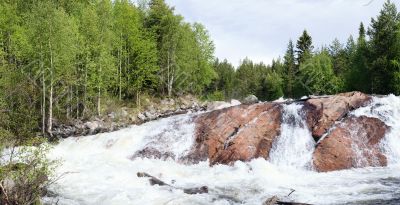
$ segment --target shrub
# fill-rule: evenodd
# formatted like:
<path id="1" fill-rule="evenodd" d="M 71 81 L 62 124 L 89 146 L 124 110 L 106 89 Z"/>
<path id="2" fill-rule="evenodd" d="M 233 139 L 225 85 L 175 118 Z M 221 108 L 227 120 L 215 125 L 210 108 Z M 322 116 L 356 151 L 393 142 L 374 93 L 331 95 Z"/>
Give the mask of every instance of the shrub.
<path id="1" fill-rule="evenodd" d="M 10 147 L 1 150 L 0 175 L 0 204 L 9 205 L 31 205 L 40 204 L 40 198 L 46 194 L 47 187 L 53 182 L 50 179 L 55 167 L 56 163 L 57 162 L 47 159 L 46 154 L 48 152 L 49 146 L 45 144 L 43 144 L 36 146 Z M 32 144 L 38 143 L 36 140 Z"/>

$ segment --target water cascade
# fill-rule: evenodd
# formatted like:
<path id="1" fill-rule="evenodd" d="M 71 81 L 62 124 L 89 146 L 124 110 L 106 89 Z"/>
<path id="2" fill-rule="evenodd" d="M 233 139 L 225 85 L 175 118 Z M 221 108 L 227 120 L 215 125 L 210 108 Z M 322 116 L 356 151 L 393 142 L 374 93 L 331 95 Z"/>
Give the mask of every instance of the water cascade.
<path id="1" fill-rule="evenodd" d="M 366 116 L 379 118 L 391 128 L 380 144 L 389 162 L 387 167 L 371 167 L 323 173 L 318 173 L 312 170 L 311 163 L 315 143 L 305 123 L 305 118 L 301 110 L 303 105 L 295 104 L 283 105 L 282 122 L 280 135 L 273 144 L 269 159 L 255 159 L 249 162 L 236 162 L 232 166 L 222 165 L 209 166 L 207 161 L 192 165 L 179 164 L 179 158 L 189 151 L 194 141 L 195 125 L 192 118 L 197 113 L 181 115 L 155 121 L 113 132 L 78 138 L 70 138 L 63 140 L 50 151 L 49 158 L 58 159 L 63 163 L 57 168 L 56 173 L 63 176 L 48 189 L 51 194 L 42 200 L 48 204 L 70 205 L 149 204 L 253 204 L 261 204 L 266 199 L 274 195 L 284 197 L 294 189 L 288 200 L 314 204 L 398 204 L 400 200 L 400 97 L 388 96 L 383 98 L 374 98 L 371 105 L 354 110 L 351 114 L 355 116 Z M 146 179 L 136 177 L 136 172 L 146 172 L 178 187 L 209 186 L 209 194 L 187 195 L 181 191 L 159 186 L 151 186 Z M 161 155 L 165 155 L 164 159 L 158 159 L 143 157 L 131 158 L 134 154 L 145 148 L 159 150 Z"/>
<path id="2" fill-rule="evenodd" d="M 283 113 L 281 129 L 281 134 L 274 143 L 271 151 L 269 157 L 269 161 L 273 164 L 279 166 L 283 166 L 296 168 L 300 168 L 311 169 L 311 163 L 312 155 L 315 146 L 315 142 L 306 124 L 304 115 L 302 112 L 302 105 L 297 104 L 293 103 L 288 105 L 283 105 Z"/>

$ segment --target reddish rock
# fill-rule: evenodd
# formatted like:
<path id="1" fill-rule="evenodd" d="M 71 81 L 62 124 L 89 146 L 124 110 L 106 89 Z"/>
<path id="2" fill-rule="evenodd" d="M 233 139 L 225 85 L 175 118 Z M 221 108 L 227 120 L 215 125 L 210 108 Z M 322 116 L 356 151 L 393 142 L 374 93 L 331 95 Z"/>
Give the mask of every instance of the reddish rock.
<path id="1" fill-rule="evenodd" d="M 313 163 L 316 170 L 322 172 L 332 171 L 353 168 L 358 168 L 370 166 L 387 166 L 387 159 L 381 152 L 379 148 L 379 142 L 384 137 L 388 127 L 379 119 L 362 116 L 360 117 L 351 117 L 342 122 L 330 131 L 331 132 L 318 143 L 313 155 Z"/>
<path id="2" fill-rule="evenodd" d="M 304 105 L 304 109 L 307 114 L 307 123 L 315 139 L 317 140 L 329 130 L 333 126 L 336 121 L 341 120 L 345 116 L 351 111 L 360 107 L 367 105 L 370 101 L 371 97 L 367 95 L 360 92 L 351 92 L 325 97 L 312 98 L 307 100 Z"/>
<path id="3" fill-rule="evenodd" d="M 196 124 L 196 143 L 195 147 L 189 155 L 185 157 L 185 161 L 199 161 L 209 158 L 211 166 L 218 163 L 227 164 L 239 160 L 244 161 L 248 161 L 254 158 L 262 157 L 267 158 L 273 142 L 280 132 L 281 105 L 274 103 L 260 103 L 258 104 L 237 106 L 214 111 L 201 115 L 195 120 Z"/>

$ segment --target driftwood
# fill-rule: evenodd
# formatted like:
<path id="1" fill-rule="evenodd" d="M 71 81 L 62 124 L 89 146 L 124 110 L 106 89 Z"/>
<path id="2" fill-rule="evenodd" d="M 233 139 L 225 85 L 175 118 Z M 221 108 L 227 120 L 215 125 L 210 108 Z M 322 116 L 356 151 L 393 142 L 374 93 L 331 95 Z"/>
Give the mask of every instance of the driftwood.
<path id="1" fill-rule="evenodd" d="M 277 201 L 277 203 L 275 204 L 280 205 L 312 205 L 310 204 L 304 203 L 290 202 Z"/>
<path id="2" fill-rule="evenodd" d="M 273 205 L 277 204 L 277 203 L 279 199 L 277 196 L 274 196 L 266 200 L 263 204 L 264 205 Z"/>
<path id="3" fill-rule="evenodd" d="M 310 204 L 305 203 L 291 202 L 287 202 L 279 200 L 280 199 L 276 196 L 274 196 L 266 200 L 263 204 L 264 205 L 312 205 Z M 295 191 L 293 188 L 290 193 L 286 196 L 290 196 L 294 191 L 295 193 Z"/>
<path id="4" fill-rule="evenodd" d="M 280 201 L 278 197 L 276 196 L 274 196 L 266 200 L 263 204 L 264 205 L 310 205 L 312 204 L 300 203 L 294 202 L 290 202 Z"/>
<path id="5" fill-rule="evenodd" d="M 183 191 L 184 193 L 189 194 L 199 194 L 208 193 L 208 187 L 206 186 L 197 187 L 193 188 L 182 188 L 171 185 L 147 173 L 143 172 L 138 172 L 137 175 L 139 177 L 144 177 L 149 178 L 149 181 L 151 185 L 156 185 L 169 187 L 173 189 L 178 189 Z M 265 201 L 262 205 L 312 205 L 310 204 L 305 203 L 289 202 L 281 201 L 277 196 L 273 196 Z M 230 198 L 232 197 L 220 195 L 221 198 L 225 198 L 227 199 L 236 201 L 237 200 Z M 291 191 L 288 196 L 289 196 L 296 190 L 291 190 Z"/>
<path id="6" fill-rule="evenodd" d="M 184 193 L 189 194 L 199 194 L 208 193 L 208 187 L 206 186 L 197 187 L 193 188 L 184 188 L 176 187 L 166 183 L 159 179 L 147 173 L 143 172 L 138 172 L 137 175 L 139 177 L 148 177 L 149 179 L 150 184 L 153 185 L 166 186 L 175 189 L 179 189 L 183 191 Z"/>

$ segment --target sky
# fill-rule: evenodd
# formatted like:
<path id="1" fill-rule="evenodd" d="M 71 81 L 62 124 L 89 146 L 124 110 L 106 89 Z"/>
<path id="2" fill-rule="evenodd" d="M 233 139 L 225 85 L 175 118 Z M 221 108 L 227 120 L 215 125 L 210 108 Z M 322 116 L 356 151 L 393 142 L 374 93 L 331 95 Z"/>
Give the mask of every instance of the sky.
<path id="1" fill-rule="evenodd" d="M 295 43 L 305 28 L 313 38 L 314 47 L 319 47 L 328 45 L 337 37 L 344 45 L 350 35 L 357 37 L 360 21 L 369 26 L 371 18 L 377 16 L 382 7 L 384 0 L 267 0 L 165 0 L 169 5 L 175 7 L 176 13 L 183 15 L 188 22 L 199 22 L 206 26 L 216 46 L 216 57 L 222 59 L 226 59 L 234 65 L 237 66 L 241 60 L 247 57 L 257 62 L 262 61 L 267 64 L 271 64 L 272 59 L 284 56 L 289 39 L 292 39 Z M 396 4 L 399 9 L 400 5 L 398 0 L 392 0 Z"/>

